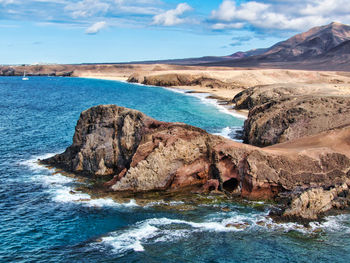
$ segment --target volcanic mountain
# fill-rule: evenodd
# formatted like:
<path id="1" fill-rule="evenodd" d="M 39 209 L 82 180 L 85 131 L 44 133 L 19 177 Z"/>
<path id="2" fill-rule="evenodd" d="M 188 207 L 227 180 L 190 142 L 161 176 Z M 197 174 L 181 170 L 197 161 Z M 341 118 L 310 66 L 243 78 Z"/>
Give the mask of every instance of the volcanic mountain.
<path id="1" fill-rule="evenodd" d="M 339 70 L 350 71 L 350 26 L 340 23 L 334 22 L 325 26 L 315 27 L 306 32 L 298 34 L 284 41 L 278 43 L 269 48 L 264 48 L 251 50 L 244 52 L 237 52 L 231 55 L 225 56 L 211 56 L 196 58 L 139 62 L 141 64 L 152 64 L 156 63 L 180 65 L 220 66 L 237 67 L 277 68 L 297 69 L 318 70 Z"/>
<path id="2" fill-rule="evenodd" d="M 207 65 L 245 67 L 283 68 L 309 69 L 320 70 L 350 70 L 350 26 L 334 22 L 328 25 L 319 27 L 315 27 L 306 32 L 294 36 L 285 41 L 280 42 L 269 48 L 262 54 L 250 56 L 241 59 L 229 60 L 222 62 L 205 63 Z"/>

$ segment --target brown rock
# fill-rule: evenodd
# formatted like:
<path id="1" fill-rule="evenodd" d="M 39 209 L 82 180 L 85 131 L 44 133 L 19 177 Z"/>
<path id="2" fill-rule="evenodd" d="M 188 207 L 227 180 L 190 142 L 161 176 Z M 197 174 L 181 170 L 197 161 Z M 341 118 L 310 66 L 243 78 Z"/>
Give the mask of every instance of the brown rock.
<path id="1" fill-rule="evenodd" d="M 330 189 L 331 190 L 326 190 L 322 188 L 313 188 L 305 191 L 300 194 L 295 196 L 292 200 L 291 207 L 285 210 L 283 214 L 284 217 L 300 217 L 300 218 L 313 220 L 318 218 L 319 216 L 333 208 L 338 206 L 339 202 L 338 202 L 337 198 L 345 194 L 347 195 L 349 193 L 349 189 L 350 181 L 346 180 L 347 182 Z"/>
<path id="2" fill-rule="evenodd" d="M 314 189 L 333 189 L 345 183 L 350 174 L 350 154 L 348 150 L 350 145 L 350 128 L 345 128 L 315 137 L 308 137 L 288 143 L 262 149 L 228 140 L 221 137 L 208 134 L 204 130 L 184 124 L 159 122 L 137 111 L 111 105 L 103 105 L 94 107 L 82 113 L 76 127 L 72 145 L 63 153 L 42 161 L 42 163 L 62 168 L 67 171 L 100 178 L 106 181 L 106 190 L 135 192 L 152 191 L 177 191 L 200 192 L 221 191 L 229 195 L 236 195 L 251 199 L 273 199 L 282 193 L 294 193 L 296 189 L 302 194 L 305 190 L 312 189 L 303 195 L 291 195 L 293 206 L 284 215 L 312 218 L 311 212 L 305 212 L 305 200 L 309 200 L 315 215 L 334 207 L 343 207 L 347 203 L 342 199 L 348 190 L 339 191 L 330 198 L 329 190 L 315 191 Z M 305 144 L 309 147 L 306 151 Z"/>
<path id="3" fill-rule="evenodd" d="M 128 82 L 135 83 L 139 83 L 147 85 L 168 87 L 175 86 L 197 86 L 213 88 L 219 88 L 240 87 L 237 84 L 224 82 L 216 78 L 212 78 L 201 74 L 195 75 L 197 74 L 178 74 L 174 73 L 166 74 L 159 74 L 143 75 L 139 73 L 134 73 L 128 78 Z"/>
<path id="4" fill-rule="evenodd" d="M 343 95 L 341 91 L 332 86 L 319 84 L 275 84 L 277 85 L 259 86 L 248 89 L 236 95 L 233 101 L 236 105 L 236 109 L 249 109 L 250 111 L 244 126 L 244 140 L 246 143 L 258 146 L 267 146 L 315 134 L 333 129 L 350 125 L 350 97 Z"/>
<path id="5" fill-rule="evenodd" d="M 346 97 L 299 97 L 295 98 L 289 98 L 282 101 L 265 103 L 264 105 L 254 107 L 250 112 L 244 126 L 244 139 L 247 143 L 259 146 L 266 146 L 320 133 L 321 132 L 344 126 L 350 125 L 350 98 Z"/>

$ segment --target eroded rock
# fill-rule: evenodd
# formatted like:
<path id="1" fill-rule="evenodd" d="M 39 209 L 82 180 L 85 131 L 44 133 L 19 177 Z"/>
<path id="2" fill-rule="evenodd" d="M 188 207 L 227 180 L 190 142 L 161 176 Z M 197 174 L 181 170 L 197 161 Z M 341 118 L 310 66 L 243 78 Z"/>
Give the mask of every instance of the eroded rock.
<path id="1" fill-rule="evenodd" d="M 332 209 L 332 208 L 343 209 L 348 206 L 349 199 L 346 197 L 349 195 L 349 191 L 350 181 L 349 180 L 341 185 L 338 185 L 328 190 L 321 188 L 313 188 L 296 195 L 293 199 L 290 207 L 284 211 L 283 216 L 287 218 L 300 218 L 312 220 L 318 219 L 320 215 Z"/>
<path id="2" fill-rule="evenodd" d="M 302 189 L 299 194 L 305 192 L 309 199 L 312 194 L 307 194 L 309 189 L 331 189 L 344 184 L 349 177 L 350 161 L 347 149 L 350 145 L 350 128 L 345 128 L 335 132 L 331 136 L 338 139 L 335 143 L 339 148 L 325 144 L 301 152 L 298 147 L 301 142 L 295 141 L 292 145 L 297 145 L 295 149 L 291 146 L 270 147 L 262 149 L 209 134 L 203 130 L 186 124 L 159 122 L 137 111 L 113 105 L 101 105 L 82 112 L 76 127 L 72 145 L 63 153 L 42 161 L 42 163 L 61 168 L 68 171 L 104 180 L 106 191 L 125 192 L 165 191 L 210 192 L 218 191 L 230 195 L 259 200 L 274 199 L 282 193 L 295 193 L 295 189 Z M 291 212 L 286 212 L 286 216 L 293 216 L 309 217 L 295 195 L 289 195 L 292 205 Z M 314 214 L 322 213 L 326 210 L 337 206 L 333 203 L 320 209 L 315 204 Z M 304 204 L 305 196 L 300 195 L 300 199 Z"/>

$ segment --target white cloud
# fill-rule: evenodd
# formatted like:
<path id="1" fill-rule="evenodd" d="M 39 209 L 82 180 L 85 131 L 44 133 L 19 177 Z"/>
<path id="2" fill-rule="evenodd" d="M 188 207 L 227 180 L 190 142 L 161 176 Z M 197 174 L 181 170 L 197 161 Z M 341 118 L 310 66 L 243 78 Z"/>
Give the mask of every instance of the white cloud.
<path id="1" fill-rule="evenodd" d="M 115 7 L 116 11 L 124 13 L 134 14 L 149 15 L 154 15 L 160 13 L 161 11 L 158 7 L 161 2 L 157 0 L 113 0 L 116 5 Z"/>
<path id="2" fill-rule="evenodd" d="M 350 4 L 348 0 L 321 0 L 315 1 L 309 1 L 304 9 L 301 10 L 301 14 L 310 15 L 324 15 L 329 14 L 349 14 L 350 10 Z"/>
<path id="3" fill-rule="evenodd" d="M 110 4 L 105 2 L 101 2 L 100 0 L 83 0 L 81 1 L 67 4 L 65 8 L 65 10 L 70 11 L 73 18 L 85 17 L 89 17 L 99 13 L 106 13 L 110 7 Z"/>
<path id="4" fill-rule="evenodd" d="M 179 3 L 175 9 L 172 9 L 165 12 L 157 15 L 153 17 L 153 22 L 152 24 L 158 25 L 171 26 L 181 24 L 189 20 L 187 20 L 184 18 L 178 17 L 184 14 L 185 12 L 193 10 L 191 6 L 190 6 L 186 3 Z"/>
<path id="5" fill-rule="evenodd" d="M 104 21 L 99 21 L 101 22 L 97 22 L 93 24 L 93 25 L 86 29 L 85 33 L 88 34 L 97 34 L 99 31 L 107 26 L 107 23 Z"/>
<path id="6" fill-rule="evenodd" d="M 327 24 L 333 21 L 339 21 L 345 23 L 350 23 L 350 7 L 349 0 L 296 0 L 292 1 L 288 0 L 276 0 L 264 1 L 262 0 L 250 1 L 240 4 L 235 1 L 229 0 L 224 0 L 220 5 L 217 10 L 213 10 L 211 13 L 212 28 L 216 29 L 221 27 L 222 29 L 235 28 L 231 26 L 242 22 L 247 26 L 252 26 L 256 28 L 265 29 L 292 30 L 301 31 L 314 26 Z"/>
<path id="7" fill-rule="evenodd" d="M 212 25 L 211 28 L 216 30 L 231 29 L 239 29 L 244 27 L 244 23 L 216 23 Z"/>

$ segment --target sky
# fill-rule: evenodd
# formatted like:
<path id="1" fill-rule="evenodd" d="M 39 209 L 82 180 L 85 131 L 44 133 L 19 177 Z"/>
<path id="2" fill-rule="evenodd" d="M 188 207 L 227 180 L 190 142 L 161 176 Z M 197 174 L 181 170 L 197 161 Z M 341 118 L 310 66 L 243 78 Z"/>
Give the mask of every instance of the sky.
<path id="1" fill-rule="evenodd" d="M 240 51 L 267 47 L 313 27 L 328 24 L 334 21 L 350 25 L 350 7 L 349 0 L 199 0 L 184 0 L 180 1 L 170 0 L 0 0 L 0 64 L 70 63 L 102 63 L 196 57 L 211 55 L 218 56 L 227 55 Z"/>

